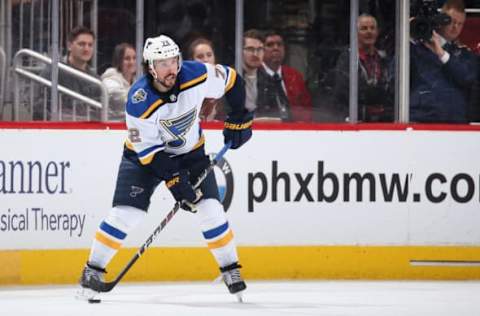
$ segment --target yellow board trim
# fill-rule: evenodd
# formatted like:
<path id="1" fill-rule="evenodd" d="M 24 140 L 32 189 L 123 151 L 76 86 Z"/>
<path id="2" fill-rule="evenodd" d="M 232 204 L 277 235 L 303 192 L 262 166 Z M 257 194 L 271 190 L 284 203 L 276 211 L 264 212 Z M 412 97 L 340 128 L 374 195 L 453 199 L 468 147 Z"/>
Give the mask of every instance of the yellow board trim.
<path id="1" fill-rule="evenodd" d="M 233 238 L 233 233 L 231 229 L 230 229 L 227 234 L 218 240 L 214 241 L 215 242 L 210 242 L 207 244 L 209 249 L 215 249 L 223 247 L 229 243 Z"/>
<path id="2" fill-rule="evenodd" d="M 438 246 L 397 246 L 393 247 L 381 246 L 280 246 L 276 247 L 239 247 L 239 254 L 243 275 L 247 280 L 260 279 L 348 279 L 387 280 L 480 280 L 480 267 L 414 267 L 409 264 L 410 259 L 451 260 L 480 260 L 480 247 Z M 89 249 L 76 249 L 74 250 L 0 250 L 0 285 L 67 284 L 76 284 L 89 254 Z M 174 281 L 211 280 L 217 276 L 218 268 L 207 247 L 169 248 L 149 248 L 136 263 L 125 277 L 125 281 Z M 138 249 L 126 249 L 122 248 L 107 269 L 107 280 L 114 279 Z"/>
<path id="3" fill-rule="evenodd" d="M 117 250 L 121 248 L 121 244 L 117 242 L 112 240 L 105 236 L 101 233 L 100 232 L 96 232 L 95 237 L 96 240 L 110 248 L 115 249 Z"/>

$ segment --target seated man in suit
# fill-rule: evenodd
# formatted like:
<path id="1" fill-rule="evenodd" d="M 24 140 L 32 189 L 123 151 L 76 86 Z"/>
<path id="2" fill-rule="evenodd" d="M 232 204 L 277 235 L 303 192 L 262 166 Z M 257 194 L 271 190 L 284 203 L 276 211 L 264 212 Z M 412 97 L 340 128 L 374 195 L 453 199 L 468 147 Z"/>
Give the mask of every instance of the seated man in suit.
<path id="1" fill-rule="evenodd" d="M 279 117 L 283 121 L 301 121 L 308 122 L 312 120 L 312 100 L 302 75 L 298 70 L 283 64 L 285 56 L 285 44 L 282 35 L 278 32 L 272 30 L 265 33 L 265 50 L 263 58 L 263 64 L 262 75 L 266 79 L 259 81 L 259 92 L 257 103 L 257 116 Z"/>

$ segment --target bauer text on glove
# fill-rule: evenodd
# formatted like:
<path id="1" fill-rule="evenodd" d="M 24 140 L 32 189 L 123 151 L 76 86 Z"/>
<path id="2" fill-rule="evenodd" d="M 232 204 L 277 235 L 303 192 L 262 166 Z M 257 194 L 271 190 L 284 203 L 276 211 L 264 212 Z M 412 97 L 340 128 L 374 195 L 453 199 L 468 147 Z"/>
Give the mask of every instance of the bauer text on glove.
<path id="1" fill-rule="evenodd" d="M 166 186 L 171 192 L 176 201 L 181 203 L 182 208 L 188 211 L 193 211 L 192 206 L 199 200 L 199 196 L 194 190 L 189 180 L 188 172 L 184 169 L 180 169 L 177 173 L 174 173 L 170 179 L 166 179 Z"/>
<path id="2" fill-rule="evenodd" d="M 223 133 L 224 137 L 224 142 L 226 143 L 231 142 L 231 148 L 236 149 L 240 147 L 250 139 L 252 135 L 252 124 L 253 120 L 252 119 L 237 121 L 227 119 L 225 122 L 224 127 Z"/>

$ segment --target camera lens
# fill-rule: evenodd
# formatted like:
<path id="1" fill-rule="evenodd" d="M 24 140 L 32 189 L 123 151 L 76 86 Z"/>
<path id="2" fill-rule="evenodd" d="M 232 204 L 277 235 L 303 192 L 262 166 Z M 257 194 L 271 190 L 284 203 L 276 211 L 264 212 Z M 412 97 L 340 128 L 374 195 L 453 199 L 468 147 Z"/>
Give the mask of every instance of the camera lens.
<path id="1" fill-rule="evenodd" d="M 423 41 L 429 41 L 433 35 L 433 31 L 432 27 L 431 22 L 429 19 L 422 17 L 417 17 L 411 21 L 410 29 L 411 35 L 411 37 L 416 40 Z"/>

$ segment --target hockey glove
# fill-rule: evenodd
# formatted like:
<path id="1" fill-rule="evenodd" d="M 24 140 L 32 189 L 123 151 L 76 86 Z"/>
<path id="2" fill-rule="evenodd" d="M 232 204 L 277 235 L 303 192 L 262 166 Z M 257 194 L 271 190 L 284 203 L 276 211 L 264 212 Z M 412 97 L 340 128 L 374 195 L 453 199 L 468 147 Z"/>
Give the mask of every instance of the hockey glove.
<path id="1" fill-rule="evenodd" d="M 185 210 L 193 213 L 197 213 L 196 204 L 200 199 L 202 195 L 200 190 L 194 191 L 191 184 L 189 180 L 188 172 L 184 169 L 182 169 L 178 172 L 173 174 L 171 178 L 166 179 L 166 186 L 171 192 L 176 201 L 180 203 L 180 207 Z"/>
<path id="2" fill-rule="evenodd" d="M 236 149 L 240 147 L 250 139 L 252 135 L 252 129 L 251 129 L 253 121 L 251 118 L 247 120 L 241 121 L 243 120 L 234 120 L 230 119 L 225 120 L 223 133 L 224 137 L 224 143 L 231 142 L 231 148 Z"/>

